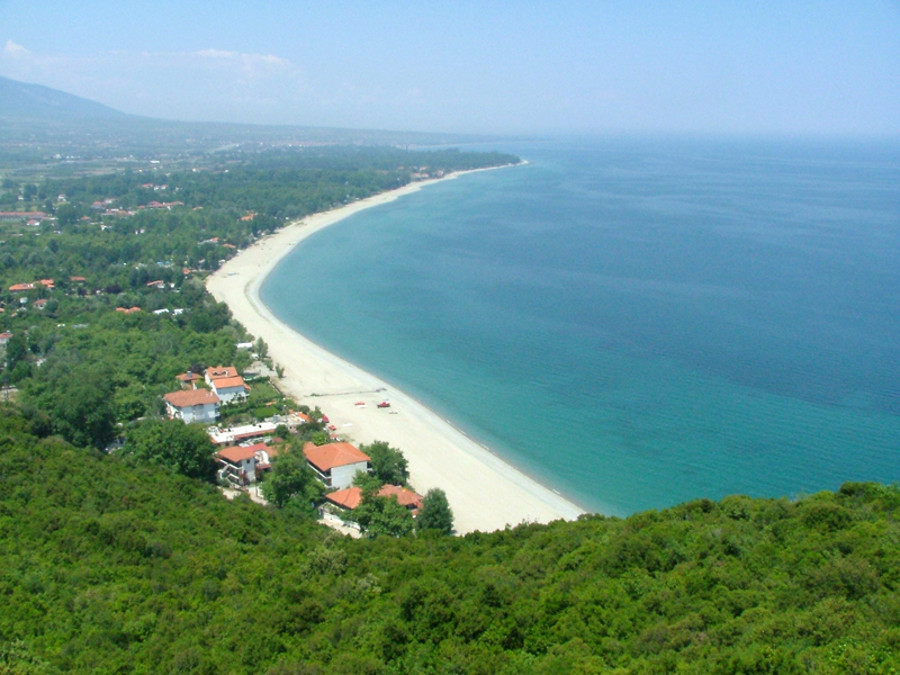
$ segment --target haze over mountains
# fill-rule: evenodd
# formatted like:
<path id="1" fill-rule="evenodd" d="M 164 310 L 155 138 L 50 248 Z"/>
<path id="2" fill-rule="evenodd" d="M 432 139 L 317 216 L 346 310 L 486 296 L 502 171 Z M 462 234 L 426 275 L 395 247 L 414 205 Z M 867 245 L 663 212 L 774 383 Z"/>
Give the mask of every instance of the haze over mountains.
<path id="1" fill-rule="evenodd" d="M 64 92 L 40 85 L 21 82 L 0 76 L 0 117 L 15 120 L 40 119 L 67 120 L 102 120 L 115 119 L 122 120 L 131 116 L 99 103 Z"/>
<path id="2" fill-rule="evenodd" d="M 26 165 L 46 169 L 47 163 L 64 157 L 81 161 L 127 157 L 174 156 L 240 148 L 244 150 L 276 146 L 354 145 L 391 145 L 428 146 L 468 143 L 491 140 L 483 136 L 376 130 L 362 130 L 298 126 L 271 126 L 227 123 L 181 122 L 126 114 L 97 102 L 44 86 L 0 77 L 0 148 L 5 154 L 4 168 Z"/>

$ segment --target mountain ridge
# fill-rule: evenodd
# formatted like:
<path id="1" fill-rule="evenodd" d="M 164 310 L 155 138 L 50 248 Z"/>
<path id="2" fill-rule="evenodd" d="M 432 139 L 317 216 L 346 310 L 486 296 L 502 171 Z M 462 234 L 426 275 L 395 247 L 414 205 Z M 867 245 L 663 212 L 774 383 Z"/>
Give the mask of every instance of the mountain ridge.
<path id="1" fill-rule="evenodd" d="M 21 119 L 40 119 L 77 120 L 93 119 L 110 120 L 141 119 L 95 101 L 42 85 L 23 82 L 0 76 L 0 116 Z"/>

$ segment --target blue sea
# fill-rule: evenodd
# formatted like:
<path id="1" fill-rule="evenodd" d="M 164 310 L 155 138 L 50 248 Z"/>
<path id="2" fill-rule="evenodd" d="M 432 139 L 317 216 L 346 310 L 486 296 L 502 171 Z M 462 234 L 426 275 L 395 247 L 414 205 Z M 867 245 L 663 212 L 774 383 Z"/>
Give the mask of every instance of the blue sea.
<path id="1" fill-rule="evenodd" d="M 358 214 L 307 239 L 278 266 L 262 287 L 262 298 L 279 317 L 315 341 L 413 395 L 511 463 L 590 510 L 617 515 L 732 494 L 796 497 L 854 481 L 900 481 L 900 144 L 852 141 L 595 138 L 513 143 L 488 147 L 519 154 L 528 164 L 465 175 Z"/>

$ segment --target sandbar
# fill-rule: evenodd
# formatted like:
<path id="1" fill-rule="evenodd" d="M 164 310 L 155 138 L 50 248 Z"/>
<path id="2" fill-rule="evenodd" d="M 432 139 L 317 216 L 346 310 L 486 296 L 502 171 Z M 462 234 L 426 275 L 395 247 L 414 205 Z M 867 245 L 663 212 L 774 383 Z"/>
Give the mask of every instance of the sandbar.
<path id="1" fill-rule="evenodd" d="M 259 292 L 262 282 L 279 261 L 305 238 L 364 209 L 382 205 L 441 180 L 454 179 L 467 172 L 457 172 L 438 179 L 420 181 L 325 212 L 314 214 L 289 224 L 237 253 L 207 279 L 207 289 L 217 300 L 226 303 L 235 319 L 267 343 L 270 358 L 284 370 L 276 385 L 300 403 L 322 409 L 340 437 L 359 445 L 381 440 L 401 450 L 408 461 L 411 483 L 421 495 L 433 488 L 444 489 L 453 512 L 456 532 L 462 534 L 474 531 L 492 531 L 526 522 L 546 523 L 557 519 L 575 520 L 584 510 L 510 465 L 412 397 L 353 364 L 331 354 L 279 320 L 260 299 Z M 381 408 L 376 404 L 389 399 L 390 408 Z"/>

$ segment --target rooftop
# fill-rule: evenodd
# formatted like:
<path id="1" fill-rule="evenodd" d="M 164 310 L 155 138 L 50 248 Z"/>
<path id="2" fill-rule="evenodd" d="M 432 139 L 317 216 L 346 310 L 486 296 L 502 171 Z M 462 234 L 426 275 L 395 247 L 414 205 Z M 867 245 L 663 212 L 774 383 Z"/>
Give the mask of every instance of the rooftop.
<path id="1" fill-rule="evenodd" d="M 308 441 L 303 447 L 303 451 L 308 461 L 324 472 L 336 467 L 370 461 L 370 457 L 366 455 L 350 443 L 342 442 L 336 442 L 318 446 Z"/>
<path id="2" fill-rule="evenodd" d="M 192 389 L 168 393 L 164 397 L 167 402 L 178 408 L 182 408 L 195 405 L 210 404 L 219 403 L 219 398 L 214 393 L 205 389 Z"/>

